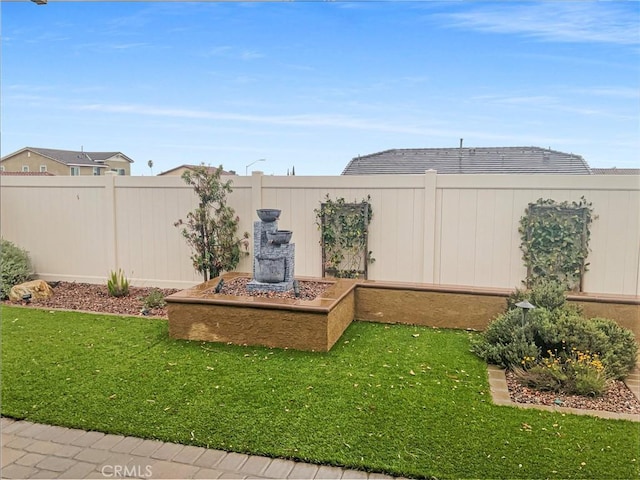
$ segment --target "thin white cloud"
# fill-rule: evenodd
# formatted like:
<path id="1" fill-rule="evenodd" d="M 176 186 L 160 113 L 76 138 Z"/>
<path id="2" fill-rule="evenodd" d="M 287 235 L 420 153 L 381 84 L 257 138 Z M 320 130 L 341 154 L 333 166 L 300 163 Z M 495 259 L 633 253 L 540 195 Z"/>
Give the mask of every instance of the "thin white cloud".
<path id="1" fill-rule="evenodd" d="M 562 137 L 538 136 L 527 133 L 484 131 L 473 130 L 459 125 L 444 126 L 438 129 L 428 125 L 410 124 L 400 120 L 393 122 L 387 122 L 342 115 L 311 114 L 289 115 L 254 115 L 186 109 L 176 109 L 134 104 L 89 104 L 72 108 L 83 111 L 114 113 L 181 119 L 208 120 L 230 122 L 242 122 L 281 127 L 280 126 L 321 128 L 326 127 L 347 130 L 364 130 L 409 135 L 415 135 L 423 139 L 429 138 L 433 139 L 442 138 L 447 139 L 458 138 L 463 130 L 465 138 L 472 138 L 481 139 L 485 142 L 493 142 L 501 144 L 520 144 L 524 145 L 535 144 L 551 145 L 562 144 L 572 140 Z"/>
<path id="2" fill-rule="evenodd" d="M 167 108 L 135 104 L 101 104 L 97 103 L 71 107 L 75 110 L 150 116 L 158 117 L 247 122 L 277 126 L 316 127 L 327 127 L 349 129 L 368 130 L 425 135 L 436 135 L 449 134 L 448 131 L 424 126 L 382 122 L 350 116 L 336 114 L 332 115 L 322 114 L 274 115 L 239 114 L 237 113 Z"/>
<path id="3" fill-rule="evenodd" d="M 638 27 L 639 4 L 635 2 L 546 2 L 531 3 L 504 3 L 470 7 L 467 11 L 438 15 L 448 20 L 453 27 L 471 29 L 486 32 L 523 35 L 546 41 L 569 42 L 590 42 L 626 45 L 640 45 L 640 33 Z"/>
<path id="4" fill-rule="evenodd" d="M 479 96 L 473 97 L 474 100 L 495 104 L 524 106 L 545 107 L 558 104 L 557 99 L 551 96 L 539 95 L 533 95 L 529 96 L 523 95 L 515 95 L 511 96 L 507 95 L 483 95 Z"/>
<path id="5" fill-rule="evenodd" d="M 577 89 L 571 90 L 577 94 L 581 94 L 589 96 L 596 96 L 616 98 L 631 99 L 640 100 L 640 89 L 628 87 L 592 87 L 594 88 Z"/>
<path id="6" fill-rule="evenodd" d="M 251 60 L 261 58 L 265 57 L 264 56 L 264 55 L 254 51 L 244 50 L 246 51 L 241 52 L 240 57 L 244 60 Z"/>
<path id="7" fill-rule="evenodd" d="M 148 43 L 137 42 L 139 43 L 125 43 L 106 45 L 107 48 L 115 49 L 120 50 L 137 48 L 150 46 L 149 45 Z"/>
<path id="8" fill-rule="evenodd" d="M 110 42 L 83 43 L 75 45 L 73 48 L 77 51 L 86 50 L 94 52 L 102 52 L 108 50 L 119 50 L 123 51 L 128 50 L 143 49 L 152 47 L 157 50 L 158 45 L 154 45 L 144 42 L 132 42 L 128 43 L 108 41 Z"/>
<path id="9" fill-rule="evenodd" d="M 253 60 L 262 58 L 266 55 L 254 50 L 242 49 L 226 45 L 220 45 L 211 47 L 203 51 L 200 55 L 206 57 L 215 57 L 234 58 L 244 60 Z"/>
<path id="10" fill-rule="evenodd" d="M 637 117 L 629 117 L 628 115 L 617 112 L 610 108 L 593 108 L 578 102 L 571 103 L 567 103 L 564 98 L 545 95 L 480 95 L 471 99 L 482 104 L 521 108 L 524 109 L 545 110 L 557 112 L 566 112 L 583 116 L 597 116 L 627 120 L 631 120 Z M 602 90 L 600 95 L 615 94 L 615 90 L 610 91 Z M 588 94 L 598 89 L 590 90 L 585 89 L 580 93 Z M 619 90 L 618 94 L 629 93 L 625 90 Z M 573 93 L 578 93 L 580 90 L 572 90 Z"/>

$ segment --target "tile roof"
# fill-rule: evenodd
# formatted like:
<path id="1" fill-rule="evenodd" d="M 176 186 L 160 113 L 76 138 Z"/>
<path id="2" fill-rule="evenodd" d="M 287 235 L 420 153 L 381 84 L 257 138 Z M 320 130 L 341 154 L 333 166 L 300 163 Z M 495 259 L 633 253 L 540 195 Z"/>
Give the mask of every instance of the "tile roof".
<path id="1" fill-rule="evenodd" d="M 609 168 L 593 168 L 592 166 L 591 170 L 593 174 L 598 175 L 640 175 L 640 168 L 619 168 L 615 167 Z"/>
<path id="2" fill-rule="evenodd" d="M 109 168 L 103 162 L 113 157 L 118 156 L 130 163 L 134 161 L 121 152 L 98 152 L 76 151 L 43 148 L 31 147 L 26 147 L 4 156 L 0 161 L 3 161 L 20 153 L 28 151 L 37 153 L 54 161 L 70 166 L 89 166 L 101 168 Z"/>
<path id="3" fill-rule="evenodd" d="M 177 167 L 175 167 L 166 171 L 159 173 L 158 176 L 162 176 L 167 175 L 179 169 L 184 168 L 191 170 L 199 166 L 205 166 L 203 165 L 184 164 Z M 236 172 L 230 171 L 222 170 L 221 175 L 236 175 Z M 208 173 L 212 173 L 214 171 L 219 167 L 206 166 Z"/>
<path id="4" fill-rule="evenodd" d="M 430 169 L 438 170 L 438 174 L 591 174 L 589 166 L 581 156 L 537 147 L 478 147 L 476 148 L 440 148 L 394 149 L 353 158 L 345 168 L 341 175 L 404 174 L 421 174 Z"/>
<path id="5" fill-rule="evenodd" d="M 0 171 L 0 176 L 55 176 L 55 175 L 49 172 L 32 172 L 12 171 Z"/>
<path id="6" fill-rule="evenodd" d="M 26 147 L 25 150 L 30 150 L 67 165 L 75 165 L 98 166 L 96 163 L 102 162 L 119 154 L 132 164 L 133 160 L 120 152 L 99 152 L 77 151 L 62 150 L 56 149 L 42 148 Z"/>

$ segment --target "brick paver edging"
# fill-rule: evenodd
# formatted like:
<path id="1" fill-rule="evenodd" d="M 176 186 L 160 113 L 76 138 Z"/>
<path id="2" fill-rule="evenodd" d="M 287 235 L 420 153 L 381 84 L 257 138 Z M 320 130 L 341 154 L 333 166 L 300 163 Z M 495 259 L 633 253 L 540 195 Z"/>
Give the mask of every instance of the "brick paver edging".
<path id="1" fill-rule="evenodd" d="M 536 409 L 564 413 L 568 413 L 582 415 L 589 415 L 607 419 L 622 419 L 640 422 L 640 414 L 633 414 L 617 413 L 605 411 L 573 408 L 557 406 L 553 406 L 534 404 L 528 404 L 513 402 L 510 397 L 506 379 L 505 370 L 495 365 L 489 365 L 488 370 L 489 382 L 492 399 L 495 405 L 501 405 L 512 406 L 521 408 Z M 637 368 L 624 380 L 627 386 L 640 401 L 640 373 Z"/>

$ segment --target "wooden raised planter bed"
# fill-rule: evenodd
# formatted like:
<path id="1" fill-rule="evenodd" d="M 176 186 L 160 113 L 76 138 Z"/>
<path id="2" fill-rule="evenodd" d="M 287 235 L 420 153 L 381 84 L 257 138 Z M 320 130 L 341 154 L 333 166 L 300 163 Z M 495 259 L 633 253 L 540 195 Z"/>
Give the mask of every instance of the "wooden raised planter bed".
<path id="1" fill-rule="evenodd" d="M 192 288 L 178 292 L 167 297 L 170 336 L 183 339 L 230 343 L 241 345 L 255 345 L 311 351 L 329 351 L 355 317 L 355 291 L 356 281 L 344 279 L 333 280 L 323 294 L 311 301 L 288 299 L 253 297 L 238 297 L 204 292 L 213 290 L 220 280 L 216 278 Z M 226 282 L 240 275 L 232 273 L 221 276 Z"/>
<path id="2" fill-rule="evenodd" d="M 498 315 L 504 311 L 510 290 L 362 280 L 340 279 L 325 280 L 332 285 L 319 297 L 312 301 L 250 297 L 235 297 L 204 292 L 215 288 L 220 279 L 215 279 L 167 297 L 170 335 L 175 338 L 285 348 L 312 351 L 329 351 L 353 320 L 387 323 L 401 323 L 446 328 L 482 330 Z M 586 317 L 601 316 L 612 319 L 634 332 L 636 338 L 640 339 L 640 298 L 633 296 L 611 296 L 580 294 L 568 296 L 568 301 L 582 306 Z M 228 280 L 243 274 L 233 273 L 222 276 Z"/>

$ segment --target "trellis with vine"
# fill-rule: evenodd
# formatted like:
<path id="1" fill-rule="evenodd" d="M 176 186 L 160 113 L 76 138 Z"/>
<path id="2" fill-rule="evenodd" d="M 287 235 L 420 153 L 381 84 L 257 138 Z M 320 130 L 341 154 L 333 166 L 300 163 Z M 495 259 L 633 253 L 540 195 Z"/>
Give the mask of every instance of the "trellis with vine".
<path id="1" fill-rule="evenodd" d="M 539 199 L 534 203 L 530 203 L 520 221 L 521 248 L 523 252 L 523 259 L 527 269 L 526 286 L 530 288 L 543 278 L 559 281 L 570 291 L 581 291 L 584 274 L 589 265 L 586 261 L 589 251 L 590 226 L 594 218 L 592 205 L 583 197 L 577 202 L 557 202 L 551 199 Z"/>
<path id="2" fill-rule="evenodd" d="M 367 278 L 369 264 L 373 262 L 372 252 L 368 250 L 368 227 L 373 215 L 369 196 L 358 203 L 347 203 L 343 197 L 332 200 L 328 194 L 319 209 L 315 209 L 316 219 L 316 224 L 320 231 L 323 257 L 323 276 L 330 275 L 340 278 L 355 278 L 362 277 Z"/>

